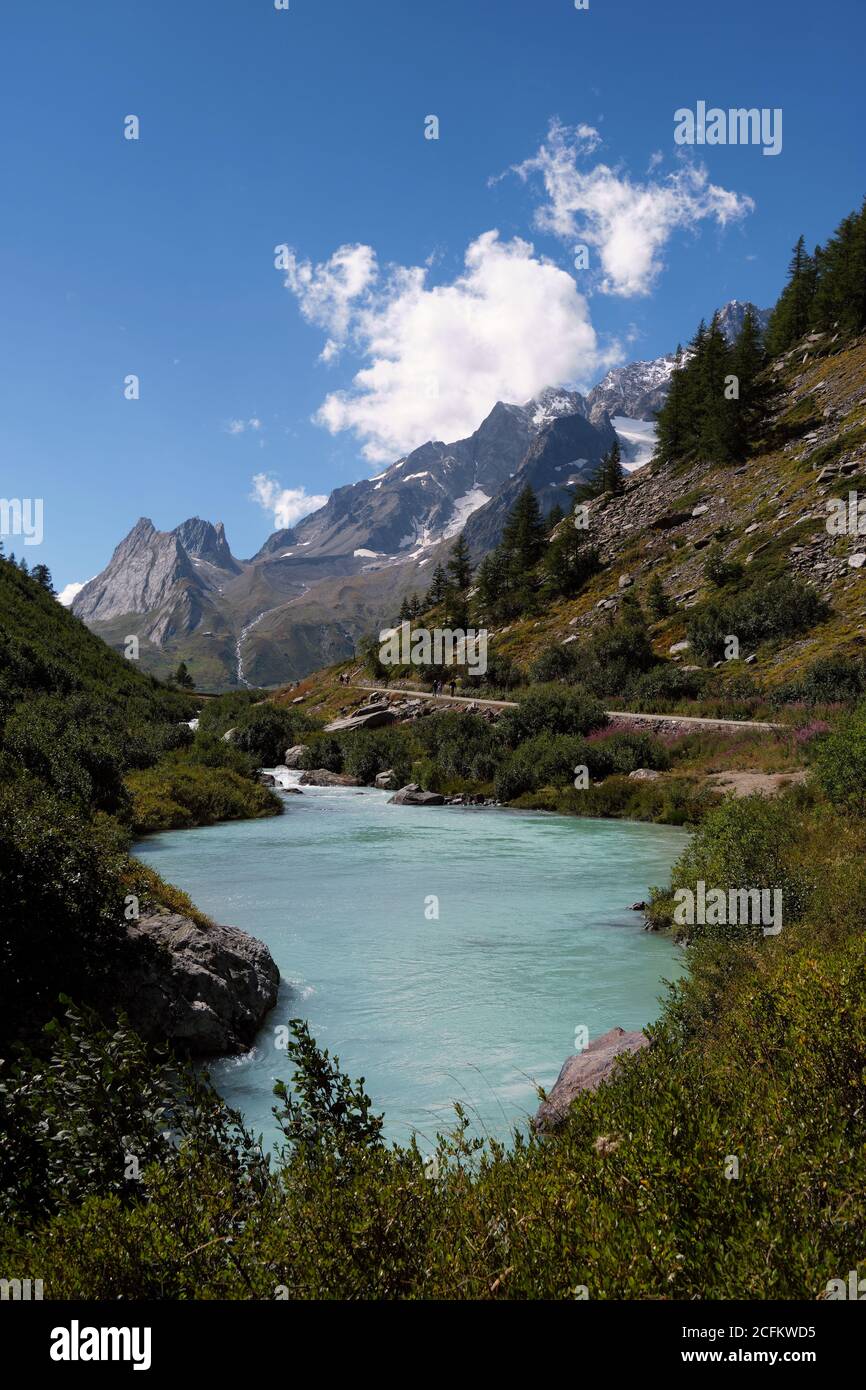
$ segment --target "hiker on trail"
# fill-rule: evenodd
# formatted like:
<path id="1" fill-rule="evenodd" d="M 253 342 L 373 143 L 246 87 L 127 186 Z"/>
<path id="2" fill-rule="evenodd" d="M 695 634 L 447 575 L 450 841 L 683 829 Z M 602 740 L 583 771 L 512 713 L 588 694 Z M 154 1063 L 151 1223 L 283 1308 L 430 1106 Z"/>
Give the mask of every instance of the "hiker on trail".
<path id="1" fill-rule="evenodd" d="M 453 677 L 450 682 L 450 693 L 452 698 L 454 698 L 456 690 L 456 681 Z"/>

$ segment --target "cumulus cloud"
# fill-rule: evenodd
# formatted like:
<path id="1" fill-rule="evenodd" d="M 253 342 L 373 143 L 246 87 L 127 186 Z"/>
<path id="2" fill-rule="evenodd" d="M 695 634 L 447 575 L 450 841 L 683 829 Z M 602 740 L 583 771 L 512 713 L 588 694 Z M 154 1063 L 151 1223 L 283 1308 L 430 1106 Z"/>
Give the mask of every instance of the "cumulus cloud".
<path id="1" fill-rule="evenodd" d="M 58 601 L 64 606 L 71 606 L 75 598 L 81 591 L 89 580 L 84 582 L 69 582 L 57 595 Z"/>
<path id="2" fill-rule="evenodd" d="M 453 440 L 470 434 L 498 400 L 523 402 L 548 385 L 569 382 L 586 384 L 599 369 L 621 359 L 618 347 L 601 351 L 584 299 L 572 277 L 550 260 L 536 255 L 532 245 L 519 237 L 505 242 L 491 229 L 469 245 L 462 273 L 446 285 L 429 285 L 430 266 L 393 267 L 374 283 L 367 278 L 357 303 L 341 305 L 340 333 L 367 362 L 354 377 L 351 389 L 330 393 L 314 417 L 332 433 L 351 430 L 358 438 L 370 463 L 386 462 L 431 438 Z M 305 281 L 299 303 L 308 318 L 310 303 L 330 303 L 329 290 L 318 296 L 314 278 Z M 367 247 L 368 255 L 357 260 L 369 269 L 375 267 L 374 253 Z M 322 325 L 332 329 L 334 320 L 322 312 Z M 299 293 L 289 278 L 287 286 Z"/>
<path id="3" fill-rule="evenodd" d="M 286 254 L 286 285 L 297 297 L 302 314 L 308 322 L 324 329 L 329 337 L 320 356 L 325 363 L 334 360 L 345 343 L 354 311 L 376 278 L 378 272 L 375 252 L 370 246 L 357 245 L 343 245 L 326 261 L 314 265 L 308 260 L 301 261 L 290 248 Z"/>
<path id="4" fill-rule="evenodd" d="M 251 499 L 257 501 L 264 510 L 272 513 L 275 526 L 279 529 L 291 527 L 302 518 L 317 510 L 328 501 L 327 495 L 307 495 L 304 486 L 297 488 L 282 488 L 275 478 L 262 473 L 254 476 L 252 480 L 253 488 Z"/>
<path id="5" fill-rule="evenodd" d="M 525 181 L 540 175 L 547 198 L 536 214 L 536 226 L 568 242 L 582 242 L 596 248 L 601 263 L 600 290 L 620 296 L 647 295 L 663 267 L 662 252 L 676 229 L 693 229 L 707 219 L 723 227 L 753 211 L 753 200 L 711 183 L 705 166 L 685 162 L 666 177 L 639 183 L 602 162 L 584 169 L 579 162 L 598 147 L 598 132 L 587 126 L 568 127 L 554 120 L 545 141 L 535 155 L 512 169 Z M 650 169 L 658 162 L 653 155 Z"/>

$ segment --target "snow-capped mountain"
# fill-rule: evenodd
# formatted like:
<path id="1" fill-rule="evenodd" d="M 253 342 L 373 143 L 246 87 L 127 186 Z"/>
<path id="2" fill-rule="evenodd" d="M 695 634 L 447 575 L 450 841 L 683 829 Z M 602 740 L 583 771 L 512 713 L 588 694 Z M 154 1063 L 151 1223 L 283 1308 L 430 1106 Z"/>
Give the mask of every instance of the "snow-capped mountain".
<path id="1" fill-rule="evenodd" d="M 768 309 L 761 310 L 749 301 L 743 302 L 735 299 L 728 302 L 719 312 L 719 326 L 728 343 L 732 344 L 740 334 L 747 310 L 751 309 L 756 317 L 761 333 L 765 333 L 772 310 Z"/>
<path id="2" fill-rule="evenodd" d="M 587 404 L 583 395 L 561 388 L 550 388 L 523 405 L 498 402 L 474 434 L 454 443 L 428 442 L 376 475 L 336 490 L 321 509 L 302 521 L 292 532 L 292 545 L 313 555 L 358 555 L 370 568 L 412 556 L 459 532 L 471 514 L 487 504 L 519 469 L 533 441 L 555 421 L 575 415 L 587 420 Z M 608 429 L 601 411 L 594 424 L 602 437 Z"/>
<path id="3" fill-rule="evenodd" d="M 675 362 L 674 353 L 653 360 L 635 362 L 609 371 L 605 377 L 587 396 L 587 404 L 590 421 L 595 422 L 607 414 L 611 419 L 616 416 L 637 420 L 652 420 L 666 398 Z"/>
<path id="4" fill-rule="evenodd" d="M 442 545 L 463 530 L 476 560 L 498 542 L 508 514 L 524 486 L 532 486 L 546 514 L 556 504 L 568 510 L 575 486 L 592 475 L 617 434 L 625 466 L 634 469 L 650 460 L 655 442 L 655 414 L 666 399 L 675 358 L 669 355 L 612 369 L 587 395 L 557 385 L 522 404 L 498 402 L 470 437 L 451 443 L 428 441 L 373 477 L 334 490 L 325 505 L 293 528 L 274 532 L 250 561 L 233 557 L 223 527 L 194 517 L 169 532 L 158 532 L 149 518 L 141 518 L 118 547 L 105 570 L 80 590 L 72 611 L 116 645 L 132 633 L 141 639 L 144 664 L 162 674 L 181 658 L 189 661 L 201 685 L 224 688 L 239 683 L 271 684 L 293 678 L 352 651 L 352 642 L 391 614 L 402 596 L 426 587 L 426 567 L 442 557 Z M 747 305 L 732 301 L 719 314 L 723 330 L 731 339 L 739 332 Z"/>

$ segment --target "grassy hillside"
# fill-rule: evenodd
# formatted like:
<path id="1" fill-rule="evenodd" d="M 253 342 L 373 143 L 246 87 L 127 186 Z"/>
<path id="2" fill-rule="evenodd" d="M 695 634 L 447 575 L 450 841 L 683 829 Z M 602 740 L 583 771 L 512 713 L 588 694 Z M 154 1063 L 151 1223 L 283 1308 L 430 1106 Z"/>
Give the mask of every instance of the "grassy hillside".
<path id="1" fill-rule="evenodd" d="M 6 559 L 0 559 L 0 879 L 0 1042 L 28 1036 L 55 1010 L 61 991 L 84 1001 L 100 994 L 118 967 L 129 895 L 137 896 L 142 913 L 149 905 L 194 911 L 184 898 L 129 857 L 132 832 L 176 824 L 196 824 L 239 815 L 277 814 L 280 801 L 252 780 L 256 760 L 196 739 L 187 725 L 197 707 L 193 696 L 166 688 L 110 649 L 58 603 L 50 591 Z"/>

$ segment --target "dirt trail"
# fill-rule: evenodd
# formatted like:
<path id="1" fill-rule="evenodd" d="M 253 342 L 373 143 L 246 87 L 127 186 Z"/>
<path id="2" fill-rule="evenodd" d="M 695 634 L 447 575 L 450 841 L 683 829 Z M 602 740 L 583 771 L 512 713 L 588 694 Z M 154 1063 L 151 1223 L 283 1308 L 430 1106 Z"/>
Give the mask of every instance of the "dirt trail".
<path id="1" fill-rule="evenodd" d="M 609 719 L 626 722 L 654 724 L 674 724 L 696 729 L 743 730 L 770 732 L 781 729 L 785 726 L 768 722 L 716 719 L 674 714 L 654 714 L 608 710 Z M 486 700 L 480 698 L 445 694 L 433 695 L 423 689 L 405 686 L 384 687 L 371 684 L 353 684 L 347 688 L 388 696 L 419 696 L 429 701 L 437 700 L 454 706 L 475 704 L 478 708 L 502 709 L 519 707 L 517 701 Z"/>

